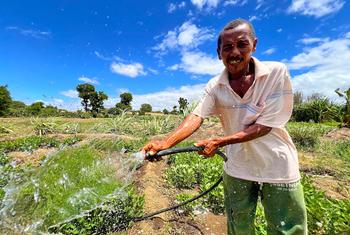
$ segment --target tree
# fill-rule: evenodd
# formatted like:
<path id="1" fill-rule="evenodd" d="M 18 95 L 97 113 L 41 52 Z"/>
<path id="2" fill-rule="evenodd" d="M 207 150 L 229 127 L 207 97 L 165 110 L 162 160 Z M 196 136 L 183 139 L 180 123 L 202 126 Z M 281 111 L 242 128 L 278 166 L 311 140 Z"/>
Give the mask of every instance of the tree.
<path id="1" fill-rule="evenodd" d="M 92 92 L 89 99 L 91 108 L 91 112 L 93 115 L 93 117 L 96 117 L 99 112 L 104 109 L 103 103 L 105 102 L 103 101 L 108 99 L 108 97 L 105 93 L 100 91 L 101 92 Z"/>
<path id="2" fill-rule="evenodd" d="M 43 108 L 44 110 L 44 103 L 40 101 L 39 102 L 35 102 L 31 104 L 31 105 L 27 107 L 27 109 L 29 113 L 29 114 L 37 116 L 38 115 L 39 115 L 42 110 Z"/>
<path id="3" fill-rule="evenodd" d="M 298 91 L 296 91 L 293 95 L 293 100 L 294 106 L 299 105 L 303 103 L 303 96 L 302 92 Z"/>
<path id="4" fill-rule="evenodd" d="M 8 113 L 10 106 L 12 102 L 12 97 L 11 99 L 10 93 L 7 88 L 7 86 L 0 86 L 0 116 L 4 116 Z"/>
<path id="5" fill-rule="evenodd" d="M 173 110 L 169 113 L 174 114 L 178 114 L 177 108 L 176 104 L 174 107 L 173 105 Z"/>
<path id="6" fill-rule="evenodd" d="M 178 101 L 179 105 L 179 112 L 183 114 L 186 109 L 187 109 L 188 103 L 187 99 L 180 97 Z"/>
<path id="7" fill-rule="evenodd" d="M 149 104 L 145 103 L 141 105 L 140 112 L 141 115 L 145 114 L 147 112 L 152 112 L 152 106 Z"/>
<path id="8" fill-rule="evenodd" d="M 82 99 L 81 103 L 85 111 L 90 111 L 89 107 L 91 107 L 91 104 L 90 100 L 92 95 L 92 93 L 96 93 L 95 88 L 93 85 L 86 83 L 84 84 L 79 84 L 76 88 L 77 92 L 79 93 L 79 97 Z"/>
<path id="9" fill-rule="evenodd" d="M 342 121 L 345 125 L 346 126 L 350 126 L 350 88 L 346 89 L 348 90 L 341 91 L 339 88 L 334 91 L 338 94 L 338 95 L 346 100 L 345 106 L 342 108 L 340 116 L 341 116 Z"/>
<path id="10" fill-rule="evenodd" d="M 124 93 L 120 94 L 121 101 L 120 102 L 128 106 L 128 104 L 129 106 L 133 98 L 131 93 L 125 92 L 127 93 Z"/>
<path id="11" fill-rule="evenodd" d="M 83 105 L 85 112 L 89 111 L 92 113 L 93 117 L 96 117 L 99 112 L 104 109 L 103 104 L 104 100 L 108 99 L 108 97 L 105 93 L 100 91 L 100 92 L 95 91 L 95 87 L 91 84 L 85 83 L 86 84 L 81 84 L 76 87 L 76 89 L 79 93 L 79 97 L 82 99 L 81 104 Z"/>
<path id="12" fill-rule="evenodd" d="M 167 109 L 163 109 L 163 114 L 169 114 L 169 111 Z"/>
<path id="13" fill-rule="evenodd" d="M 133 98 L 131 93 L 124 93 L 120 94 L 121 101 L 118 103 L 117 103 L 115 107 L 118 109 L 117 114 L 121 114 L 119 113 L 132 110 L 131 103 L 131 102 Z"/>

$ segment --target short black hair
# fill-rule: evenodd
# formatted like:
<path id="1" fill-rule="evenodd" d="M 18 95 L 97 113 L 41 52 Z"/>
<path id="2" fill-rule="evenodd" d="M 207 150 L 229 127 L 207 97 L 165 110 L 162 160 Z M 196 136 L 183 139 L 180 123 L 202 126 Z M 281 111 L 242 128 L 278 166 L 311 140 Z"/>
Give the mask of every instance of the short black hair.
<path id="1" fill-rule="evenodd" d="M 255 31 L 253 26 L 249 21 L 242 19 L 239 18 L 230 22 L 220 31 L 217 42 L 217 48 L 219 49 L 221 45 L 221 35 L 224 31 L 236 28 L 237 26 L 245 24 L 250 28 L 251 32 L 251 36 L 253 39 L 257 37 L 256 36 Z"/>

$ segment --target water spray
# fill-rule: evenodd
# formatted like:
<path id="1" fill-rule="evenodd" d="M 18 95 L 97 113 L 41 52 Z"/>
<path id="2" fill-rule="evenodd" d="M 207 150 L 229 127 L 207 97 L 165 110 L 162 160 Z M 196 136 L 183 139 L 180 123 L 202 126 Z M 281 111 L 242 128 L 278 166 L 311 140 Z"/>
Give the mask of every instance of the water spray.
<path id="1" fill-rule="evenodd" d="M 189 147 L 184 147 L 174 148 L 163 150 L 158 152 L 154 155 L 145 155 L 145 153 L 141 151 L 132 155 L 133 156 L 129 159 L 131 164 L 134 165 L 134 169 L 138 168 L 139 166 L 143 164 L 146 158 L 152 159 L 153 158 L 160 158 L 163 156 L 186 152 L 195 152 L 202 151 L 205 147 L 187 146 Z M 124 221 L 126 224 L 118 226 L 121 228 L 127 228 L 127 223 L 132 222 L 136 222 L 144 220 L 150 219 L 155 216 L 168 211 L 175 210 L 204 196 L 210 192 L 218 186 L 223 180 L 223 176 L 222 175 L 211 187 L 194 197 L 183 202 L 170 207 L 159 210 L 152 213 L 147 214 L 141 217 L 130 218 L 126 221 Z M 60 223 L 53 225 L 48 228 L 49 232 L 59 232 L 62 225 L 68 223 L 80 218 L 78 217 L 71 218 Z M 216 150 L 215 154 L 219 155 L 226 163 L 227 159 L 225 154 L 219 150 Z M 93 212 L 96 208 L 88 211 L 83 214 L 87 215 Z"/>

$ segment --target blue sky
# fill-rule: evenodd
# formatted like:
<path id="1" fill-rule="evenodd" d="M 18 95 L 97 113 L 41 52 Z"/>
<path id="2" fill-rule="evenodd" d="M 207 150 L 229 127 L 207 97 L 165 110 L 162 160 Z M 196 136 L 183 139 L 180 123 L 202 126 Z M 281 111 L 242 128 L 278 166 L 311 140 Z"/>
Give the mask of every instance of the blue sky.
<path id="1" fill-rule="evenodd" d="M 70 1 L 66 0 L 32 1 L 7 0 L 0 3 L 0 85 L 7 84 L 13 99 L 29 103 L 40 101 L 71 110 L 81 109 L 80 101 L 75 90 L 76 85 L 86 82 L 92 83 L 98 91 L 103 91 L 110 97 L 105 103 L 105 107 L 113 107 L 120 99 L 119 94 L 127 91 L 133 94 L 134 100 L 132 104 L 135 110 L 143 103 L 150 103 L 156 111 L 176 105 L 180 96 L 186 98 L 191 102 L 200 99 L 206 82 L 221 71 L 224 65 L 216 57 L 216 42 L 218 33 L 231 20 L 238 18 L 250 20 L 255 27 L 258 40 L 257 50 L 254 56 L 261 60 L 277 60 L 287 64 L 292 75 L 294 90 L 302 91 L 306 97 L 315 91 L 325 95 L 334 100 L 338 97 L 333 91 L 337 88 L 347 89 L 350 85 L 350 5 L 343 0 L 282 0 L 278 1 L 244 0 L 139 1 L 132 0 L 108 1 Z"/>

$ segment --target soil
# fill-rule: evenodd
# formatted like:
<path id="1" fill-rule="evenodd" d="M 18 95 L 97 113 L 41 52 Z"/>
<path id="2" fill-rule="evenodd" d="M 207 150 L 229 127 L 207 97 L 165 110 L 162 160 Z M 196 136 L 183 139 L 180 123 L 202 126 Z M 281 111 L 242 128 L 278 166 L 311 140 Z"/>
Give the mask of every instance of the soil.
<path id="1" fill-rule="evenodd" d="M 336 129 L 335 129 L 330 132 L 324 137 L 329 138 L 330 138 L 334 140 L 341 140 L 350 139 L 350 128 L 342 127 L 344 128 Z"/>

